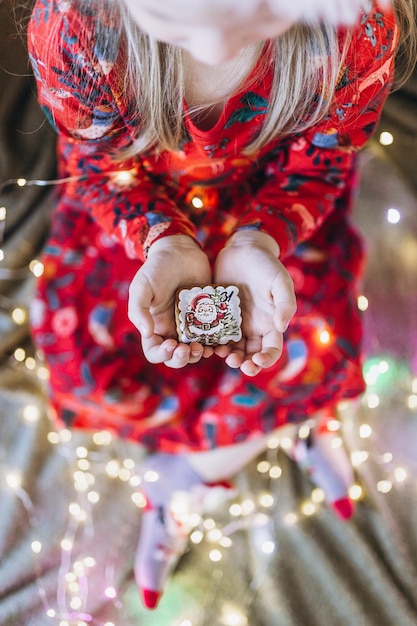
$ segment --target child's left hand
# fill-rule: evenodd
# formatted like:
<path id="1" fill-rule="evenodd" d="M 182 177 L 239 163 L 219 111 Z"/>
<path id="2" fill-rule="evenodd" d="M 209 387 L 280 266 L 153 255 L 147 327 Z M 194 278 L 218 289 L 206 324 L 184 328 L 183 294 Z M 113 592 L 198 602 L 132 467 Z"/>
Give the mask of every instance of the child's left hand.
<path id="1" fill-rule="evenodd" d="M 239 287 L 242 313 L 242 339 L 237 343 L 216 347 L 216 353 L 226 359 L 226 363 L 232 368 L 240 368 L 243 373 L 249 376 L 255 376 L 263 369 L 271 366 L 278 361 L 282 352 L 283 335 L 296 309 L 296 302 L 292 279 L 278 258 L 279 248 L 274 239 L 265 233 L 258 231 L 246 230 L 235 233 L 227 245 L 219 254 L 216 260 L 214 275 L 214 282 L 224 285 L 233 284 Z"/>

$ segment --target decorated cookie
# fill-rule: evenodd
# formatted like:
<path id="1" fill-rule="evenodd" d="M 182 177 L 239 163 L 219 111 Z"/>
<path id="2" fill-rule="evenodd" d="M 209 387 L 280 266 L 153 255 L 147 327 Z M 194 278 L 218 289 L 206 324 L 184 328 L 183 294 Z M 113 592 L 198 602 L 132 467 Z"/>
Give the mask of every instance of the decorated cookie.
<path id="1" fill-rule="evenodd" d="M 186 343 L 196 341 L 205 345 L 212 345 L 225 344 L 231 341 L 238 341 L 242 338 L 241 327 L 241 315 L 239 293 L 237 286 L 229 286 L 209 285 L 204 287 L 194 287 L 190 289 L 183 289 L 178 292 L 176 304 L 176 318 L 179 341 Z"/>

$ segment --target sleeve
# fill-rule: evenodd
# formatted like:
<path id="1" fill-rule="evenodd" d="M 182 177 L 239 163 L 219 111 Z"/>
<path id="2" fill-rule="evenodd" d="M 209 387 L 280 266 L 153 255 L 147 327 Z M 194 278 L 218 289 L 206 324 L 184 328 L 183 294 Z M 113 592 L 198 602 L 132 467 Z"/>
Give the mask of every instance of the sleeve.
<path id="1" fill-rule="evenodd" d="M 355 162 L 355 153 L 367 142 L 377 125 L 383 105 L 392 85 L 393 71 L 393 60 L 397 38 L 397 29 L 393 12 L 384 14 L 376 8 L 370 13 L 364 15 L 359 26 L 354 29 L 344 65 L 339 75 L 339 82 L 328 114 L 324 120 L 304 133 L 286 138 L 278 142 L 263 157 L 266 179 L 253 198 L 247 198 L 244 211 L 235 230 L 256 229 L 266 232 L 274 237 L 279 245 L 281 259 L 293 252 L 296 246 L 310 237 L 333 210 L 349 186 Z"/>
<path id="2" fill-rule="evenodd" d="M 130 102 L 123 100 L 123 85 L 120 90 L 121 98 L 116 95 L 111 81 L 116 79 L 113 69 L 120 53 L 116 37 L 113 46 L 104 45 L 109 39 L 101 37 L 107 28 L 113 28 L 102 15 L 79 15 L 70 4 L 51 0 L 38 0 L 33 11 L 28 31 L 29 56 L 37 84 L 39 102 L 48 120 L 60 136 L 61 155 L 65 165 L 65 172 L 70 178 L 65 192 L 80 199 L 95 219 L 109 235 L 114 236 L 123 244 L 129 257 L 144 260 L 151 244 L 160 236 L 184 234 L 196 239 L 194 226 L 177 207 L 166 191 L 146 170 L 143 159 L 137 156 L 120 162 L 120 150 L 129 146 L 133 142 L 135 119 Z"/>

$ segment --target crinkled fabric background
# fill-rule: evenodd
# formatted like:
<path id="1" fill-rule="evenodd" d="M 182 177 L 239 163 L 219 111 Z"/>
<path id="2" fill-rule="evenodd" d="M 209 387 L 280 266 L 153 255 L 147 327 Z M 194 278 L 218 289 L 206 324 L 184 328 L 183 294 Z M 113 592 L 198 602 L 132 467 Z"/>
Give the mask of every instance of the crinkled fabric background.
<path id="1" fill-rule="evenodd" d="M 408 87 L 390 98 L 379 130 L 392 133 L 395 143 L 382 148 L 377 136 L 362 155 L 362 184 L 356 216 L 368 239 L 369 261 L 363 291 L 369 304 L 365 316 L 368 391 L 356 410 L 344 410 L 346 443 L 357 467 L 357 482 L 363 491 L 354 519 L 344 524 L 322 505 L 311 500 L 312 486 L 280 449 L 272 448 L 238 476 L 240 515 L 231 515 L 228 502 L 217 500 L 202 529 L 205 537 L 201 543 L 193 543 L 179 564 L 158 610 L 148 614 L 140 605 L 132 573 L 133 558 L 140 525 L 140 511 L 132 500 L 141 452 L 126 443 L 77 435 L 56 435 L 47 415 L 43 366 L 34 354 L 27 327 L 27 311 L 34 285 L 34 264 L 49 228 L 50 190 L 40 187 L 9 187 L 0 195 L 0 205 L 8 208 L 0 275 L 0 625 L 4 626 L 93 625 L 200 626 L 410 626 L 417 623 L 417 535 L 416 522 L 417 458 L 415 452 L 417 437 L 417 186 L 414 169 L 417 155 L 417 78 Z M 0 180 L 15 178 L 46 179 L 55 177 L 54 137 L 37 106 L 24 47 L 16 33 L 8 5 L 0 3 Z M 220 542 L 209 531 L 213 525 L 232 541 Z"/>

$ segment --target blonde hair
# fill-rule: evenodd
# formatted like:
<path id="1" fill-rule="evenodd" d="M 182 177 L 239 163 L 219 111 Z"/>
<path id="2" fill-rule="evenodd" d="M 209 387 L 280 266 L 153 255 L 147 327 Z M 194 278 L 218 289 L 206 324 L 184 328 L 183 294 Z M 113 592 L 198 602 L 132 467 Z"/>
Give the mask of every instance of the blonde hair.
<path id="1" fill-rule="evenodd" d="M 246 153 L 255 153 L 263 146 L 275 138 L 302 131 L 315 124 L 326 115 L 343 68 L 343 62 L 350 41 L 349 30 L 344 44 L 341 50 L 336 27 L 325 23 L 318 25 L 297 24 L 271 42 L 271 59 L 285 59 L 285 63 L 274 63 L 274 75 L 267 115 L 260 131 L 247 148 Z M 140 135 L 122 156 L 131 156 L 150 150 L 178 150 L 185 133 L 183 104 L 185 72 L 181 48 L 156 41 L 142 32 L 131 17 L 124 3 L 119 0 L 101 0 L 108 3 L 108 8 L 120 29 L 120 35 L 125 39 L 127 50 L 127 69 L 125 77 L 125 89 L 132 95 L 137 106 L 137 115 L 140 122 Z M 413 0 L 395 0 L 395 7 L 400 27 L 401 41 L 397 55 L 399 61 L 398 84 L 411 73 L 416 49 L 416 32 Z M 265 75 L 267 59 L 258 65 L 258 71 L 254 79 L 254 84 Z M 97 0 L 81 0 L 82 5 L 97 2 Z"/>

